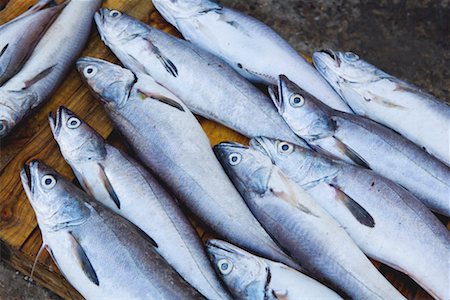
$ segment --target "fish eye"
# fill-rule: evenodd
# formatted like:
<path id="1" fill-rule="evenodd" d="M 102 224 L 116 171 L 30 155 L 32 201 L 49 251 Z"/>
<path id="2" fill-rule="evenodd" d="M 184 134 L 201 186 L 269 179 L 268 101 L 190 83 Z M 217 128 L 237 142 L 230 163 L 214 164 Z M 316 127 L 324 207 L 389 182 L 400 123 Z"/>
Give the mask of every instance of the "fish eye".
<path id="1" fill-rule="evenodd" d="M 0 133 L 6 132 L 7 128 L 7 122 L 4 120 L 0 120 Z"/>
<path id="2" fill-rule="evenodd" d="M 280 154 L 289 154 L 293 152 L 294 150 L 294 146 L 292 144 L 285 142 L 279 142 L 277 147 Z"/>
<path id="3" fill-rule="evenodd" d="M 56 184 L 57 182 L 55 177 L 51 175 L 44 175 L 41 180 L 41 184 L 44 188 L 48 190 L 53 188 Z"/>
<path id="4" fill-rule="evenodd" d="M 234 166 L 240 163 L 242 159 L 242 158 L 241 154 L 237 153 L 232 153 L 231 155 L 230 153 L 229 160 L 229 164 L 233 166 Z"/>
<path id="5" fill-rule="evenodd" d="M 93 66 L 87 66 L 83 71 L 84 76 L 87 78 L 91 78 L 96 75 L 97 71 L 98 71 L 97 67 Z"/>
<path id="6" fill-rule="evenodd" d="M 67 121 L 66 123 L 68 128 L 70 129 L 74 129 L 78 128 L 81 124 L 81 122 L 78 118 L 74 117 L 70 117 Z"/>
<path id="7" fill-rule="evenodd" d="M 122 13 L 116 10 L 112 10 L 112 12 L 111 10 L 109 14 L 112 18 L 116 18 L 122 15 Z"/>
<path id="8" fill-rule="evenodd" d="M 356 54 L 352 52 L 346 52 L 344 55 L 347 60 L 352 61 L 357 61 L 359 58 L 360 57 Z"/>
<path id="9" fill-rule="evenodd" d="M 304 105 L 305 101 L 304 97 L 298 94 L 292 94 L 289 101 L 291 106 L 294 107 L 300 107 Z"/>
<path id="10" fill-rule="evenodd" d="M 223 275 L 227 275 L 231 272 L 233 268 L 233 264 L 229 260 L 225 259 L 220 259 L 217 264 L 218 267 L 220 271 Z"/>

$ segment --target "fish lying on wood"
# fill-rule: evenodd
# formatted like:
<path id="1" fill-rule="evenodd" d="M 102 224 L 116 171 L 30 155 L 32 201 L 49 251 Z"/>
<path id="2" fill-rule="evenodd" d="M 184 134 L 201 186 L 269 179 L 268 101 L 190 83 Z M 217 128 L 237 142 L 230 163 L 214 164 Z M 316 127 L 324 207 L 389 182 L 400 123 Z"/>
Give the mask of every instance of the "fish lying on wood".
<path id="1" fill-rule="evenodd" d="M 256 217 L 263 226 L 285 251 L 299 263 L 311 275 L 323 282 L 328 282 L 345 293 L 352 298 L 359 299 L 405 299 L 402 295 L 383 277 L 359 248 L 341 225 L 317 203 L 298 185 L 286 176 L 277 166 L 273 165 L 269 157 L 256 150 L 234 143 L 221 143 L 215 147 L 217 156 Z"/>
<path id="2" fill-rule="evenodd" d="M 422 203 L 403 188 L 370 170 L 331 160 L 315 152 L 281 141 L 277 141 L 265 138 L 257 138 L 251 140 L 251 146 L 266 155 L 291 179 L 300 185 L 313 197 L 315 201 L 339 222 L 363 251 L 369 256 L 407 274 L 437 299 L 450 299 L 449 282 L 450 278 L 449 269 L 450 237 L 447 229 Z"/>
<path id="3" fill-rule="evenodd" d="M 349 52 L 340 52 L 327 50 L 313 54 L 314 62 L 319 71 L 357 114 L 362 115 L 387 126 L 398 132 L 450 166 L 450 106 L 446 103 L 412 85 L 386 73 L 361 59 L 356 54 Z"/>
<path id="4" fill-rule="evenodd" d="M 310 64 L 286 41 L 272 29 L 261 21 L 237 11 L 220 5 L 211 0 L 154 0 L 153 4 L 166 20 L 176 27 L 182 34 L 184 38 L 199 47 L 216 55 L 224 60 L 240 74 L 250 80 L 267 84 L 276 84 L 279 74 L 285 74 L 306 90 L 328 105 L 338 110 L 352 112 L 348 106 L 311 64 Z"/>
<path id="5" fill-rule="evenodd" d="M 310 299 L 343 299 L 329 288 L 309 277 L 285 265 L 259 257 L 226 242 L 218 240 L 209 240 L 207 243 L 207 250 L 216 269 L 232 292 L 236 299 L 245 300 L 270 300 L 283 299 L 287 300 Z"/>
<path id="6" fill-rule="evenodd" d="M 184 281 L 179 275 L 155 250 L 158 246 L 151 238 L 124 219 L 92 199 L 55 171 L 41 162 L 33 160 L 29 166 L 22 169 L 20 175 L 24 189 L 35 212 L 43 240 L 42 250 L 46 247 L 58 267 L 70 283 L 87 299 L 204 299 L 201 295 Z"/>
<path id="7" fill-rule="evenodd" d="M 313 148 L 319 152 L 333 156 L 348 162 L 357 164 L 371 169 L 408 189 L 412 193 L 431 209 L 443 215 L 450 216 L 450 168 L 446 165 L 416 145 L 395 132 L 373 121 L 360 116 L 347 114 L 333 110 L 323 104 L 310 94 L 300 88 L 284 76 L 280 76 L 278 88 L 278 93 L 272 92 L 273 99 L 280 113 L 293 130 Z"/>
<path id="8" fill-rule="evenodd" d="M 152 175 L 131 158 L 112 146 L 106 143 L 104 139 L 87 124 L 71 111 L 64 107 L 59 107 L 55 117 L 49 116 L 50 127 L 64 157 L 74 171 L 84 190 L 100 202 L 136 225 L 153 239 L 158 245 L 156 251 L 189 283 L 208 299 L 231 299 L 216 276 L 197 233 L 176 203 L 175 199 L 165 191 Z"/>
<path id="9" fill-rule="evenodd" d="M 150 76 L 157 82 L 166 88 L 183 101 L 192 112 L 222 124 L 246 136 L 251 137 L 262 135 L 290 141 L 299 144 L 306 144 L 297 137 L 278 114 L 270 101 L 263 93 L 238 74 L 222 60 L 190 43 L 153 28 L 127 15 L 115 10 L 101 9 L 95 16 L 97 27 L 103 41 L 117 56 L 127 68 L 136 73 L 144 73 Z"/>
<path id="10" fill-rule="evenodd" d="M 229 179 L 214 155 L 207 136 L 195 117 L 183 102 L 144 74 L 134 74 L 130 71 L 119 66 L 95 58 L 83 58 L 78 61 L 78 70 L 94 93 L 103 103 L 115 125 L 127 139 L 137 155 L 174 193 L 180 201 L 211 229 L 226 239 L 244 248 L 276 261 L 280 261 L 291 266 L 298 267 L 288 256 L 281 251 L 253 216 L 242 198 Z"/>
<path id="11" fill-rule="evenodd" d="M 0 88 L 0 139 L 8 135 L 15 126 L 33 110 L 49 98 L 57 88 L 86 44 L 90 33 L 94 14 L 103 0 L 74 0 L 69 2 L 40 40 L 22 69 Z"/>

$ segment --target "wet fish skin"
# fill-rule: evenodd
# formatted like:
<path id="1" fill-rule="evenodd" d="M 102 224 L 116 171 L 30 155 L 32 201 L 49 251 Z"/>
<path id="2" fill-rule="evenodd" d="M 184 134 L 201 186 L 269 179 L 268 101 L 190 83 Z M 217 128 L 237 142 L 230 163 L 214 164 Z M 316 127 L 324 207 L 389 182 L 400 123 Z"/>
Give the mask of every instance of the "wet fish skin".
<path id="1" fill-rule="evenodd" d="M 216 154 L 227 172 L 241 193 L 254 214 L 263 226 L 278 243 L 282 247 L 313 276 L 323 282 L 329 282 L 352 298 L 377 299 L 405 299 L 402 295 L 381 275 L 353 241 L 344 229 L 299 186 L 287 177 L 267 156 L 256 150 L 234 143 L 221 143 L 215 147 Z"/>
<path id="2" fill-rule="evenodd" d="M 290 44 L 271 28 L 262 22 L 238 11 L 219 5 L 213 1 L 207 0 L 179 0 L 175 1 L 165 0 L 154 0 L 153 4 L 166 20 L 176 27 L 182 34 L 184 38 L 199 47 L 221 58 L 243 76 L 250 80 L 266 84 L 276 84 L 279 74 L 286 74 L 299 85 L 328 105 L 338 110 L 352 112 L 348 106 L 311 64 L 306 61 Z"/>
<path id="3" fill-rule="evenodd" d="M 104 139 L 75 114 L 66 108 L 60 106 L 55 117 L 49 116 L 50 125 L 55 138 L 66 161 L 70 164 L 83 188 L 88 193 L 110 209 L 132 222 L 154 239 L 157 245 L 156 251 L 190 284 L 209 299 L 231 299 L 216 276 L 212 268 L 199 237 L 190 223 L 176 203 L 175 199 L 164 190 L 152 175 L 131 158 L 117 149 L 106 143 Z"/>
<path id="4" fill-rule="evenodd" d="M 183 102 L 144 74 L 134 74 L 128 70 L 107 62 L 92 58 L 83 58 L 78 61 L 77 66 L 85 81 L 101 100 L 116 126 L 126 138 L 141 160 L 145 164 L 174 192 L 175 196 L 201 220 L 222 237 L 261 255 L 297 268 L 298 266 L 285 254 L 278 247 L 268 235 L 254 217 L 218 162 L 211 148 L 209 140 L 198 122 Z M 94 76 L 85 70 L 95 68 Z M 128 90 L 119 90 L 119 86 L 124 87 Z"/>
<path id="5" fill-rule="evenodd" d="M 437 299 L 449 299 L 448 282 L 450 278 L 448 273 L 449 265 L 448 254 L 450 250 L 450 240 L 448 231 L 442 224 L 423 204 L 404 189 L 372 171 L 332 160 L 313 151 L 284 142 L 261 137 L 250 140 L 251 147 L 268 156 L 287 176 L 300 185 L 313 197 L 315 201 L 339 222 L 363 251 L 369 256 L 407 274 Z M 367 216 L 373 220 L 372 227 L 366 224 Z"/>
<path id="6" fill-rule="evenodd" d="M 6 137 L 19 122 L 50 97 L 62 81 L 77 57 L 84 47 L 89 37 L 94 14 L 101 4 L 103 0 L 74 0 L 69 2 L 40 40 L 22 69 L 0 88 L 0 138 Z"/>
<path id="7" fill-rule="evenodd" d="M 362 115 L 387 126 L 398 132 L 448 165 L 450 165 L 450 105 L 438 99 L 415 86 L 392 76 L 384 72 L 360 58 L 356 54 L 349 52 L 345 53 L 329 50 L 320 52 L 316 52 L 313 57 L 315 66 L 322 75 L 334 88 L 357 114 Z"/>
<path id="8" fill-rule="evenodd" d="M 214 265 L 218 273 L 228 285 L 236 299 L 261 300 L 290 299 L 343 299 L 330 289 L 311 278 L 285 265 L 268 260 L 254 255 L 233 245 L 221 240 L 209 240 L 207 243 L 207 250 Z"/>
<path id="9" fill-rule="evenodd" d="M 185 102 L 192 112 L 222 124 L 248 137 L 263 135 L 288 140 L 294 143 L 305 144 L 302 140 L 297 137 L 278 114 L 268 98 L 259 90 L 238 74 L 222 60 L 186 41 L 177 38 L 149 26 L 125 14 L 113 10 L 101 9 L 95 16 L 98 30 L 103 41 L 116 55 L 127 68 L 136 73 L 145 73 Z"/>
<path id="10" fill-rule="evenodd" d="M 18 72 L 25 62 L 42 36 L 64 6 L 63 4 L 55 7 L 43 9 L 43 5 L 37 5 L 32 7 L 28 11 L 0 27 L 0 86 Z"/>
<path id="11" fill-rule="evenodd" d="M 350 163 L 358 164 L 371 169 L 406 188 L 431 209 L 446 216 L 450 216 L 450 168 L 440 161 L 397 133 L 373 121 L 360 116 L 352 115 L 332 110 L 290 81 L 285 77 L 281 77 L 278 90 L 281 91 L 275 101 L 280 108 L 280 112 L 291 127 L 298 135 L 308 141 L 311 147 L 324 154 L 329 154 Z M 303 99 L 303 105 L 299 106 L 292 105 L 289 100 L 294 94 Z"/>
<path id="12" fill-rule="evenodd" d="M 35 212 L 42 235 L 44 243 L 58 267 L 71 284 L 87 299 L 111 298 L 134 299 L 204 299 L 201 295 L 185 282 L 164 260 L 156 251 L 150 242 L 150 238 L 144 236 L 137 231 L 135 226 L 92 199 L 55 171 L 41 162 L 33 160 L 28 167 L 24 167 L 21 171 L 21 178 L 24 189 Z"/>

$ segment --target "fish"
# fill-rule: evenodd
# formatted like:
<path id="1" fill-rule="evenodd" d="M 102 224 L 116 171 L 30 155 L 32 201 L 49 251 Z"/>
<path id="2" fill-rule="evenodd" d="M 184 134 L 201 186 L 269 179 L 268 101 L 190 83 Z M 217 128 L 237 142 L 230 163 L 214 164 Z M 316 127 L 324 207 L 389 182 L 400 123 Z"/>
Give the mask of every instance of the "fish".
<path id="1" fill-rule="evenodd" d="M 21 15 L 0 27 L 0 86 L 18 72 L 25 62 L 42 36 L 57 16 L 65 4 L 43 9 L 45 6 L 40 2 L 27 11 Z"/>
<path id="2" fill-rule="evenodd" d="M 222 277 L 229 287 L 236 299 L 249 300 L 273 300 L 282 299 L 286 300 L 313 299 L 342 299 L 339 295 L 324 285 L 309 277 L 285 265 L 256 256 L 227 242 L 220 240 L 211 239 L 207 241 L 207 250 L 212 261 L 217 271 Z"/>
<path id="3" fill-rule="evenodd" d="M 356 114 L 364 116 L 384 125 L 396 131 L 448 165 L 450 165 L 450 107 L 448 103 L 439 99 L 415 86 L 386 73 L 360 58 L 357 54 L 350 52 L 342 52 L 330 50 L 326 50 L 314 53 L 313 58 L 315 66 L 322 75 L 336 90 Z"/>
<path id="4" fill-rule="evenodd" d="M 0 139 L 4 138 L 12 131 L 15 126 L 39 106 L 49 99 L 62 81 L 83 49 L 89 37 L 94 14 L 101 4 L 103 0 L 92 0 L 88 1 L 74 0 L 68 3 L 37 44 L 32 53 L 20 71 L 0 87 Z"/>
<path id="5" fill-rule="evenodd" d="M 250 140 L 251 147 L 269 157 L 287 176 L 306 190 L 316 202 L 341 224 L 366 255 L 407 274 L 432 295 L 435 299 L 450 299 L 448 284 L 450 279 L 449 270 L 450 237 L 447 229 L 419 200 L 402 187 L 370 170 L 331 159 L 318 153 L 286 142 L 261 137 Z"/>
<path id="6" fill-rule="evenodd" d="M 278 114 L 266 95 L 238 74 L 222 60 L 190 43 L 153 28 L 117 10 L 102 9 L 94 16 L 101 38 L 119 59 L 125 67 L 135 73 L 143 73 L 151 76 L 154 80 L 182 100 L 193 113 L 222 124 L 248 137 L 261 135 L 273 137 L 278 136 L 297 144 L 306 144 L 301 139 L 297 137 Z"/>
<path id="7" fill-rule="evenodd" d="M 335 111 L 324 105 L 314 97 L 297 86 L 286 77 L 281 76 L 278 88 L 278 94 L 274 93 L 273 101 L 286 121 L 297 134 L 308 142 L 310 147 L 323 154 L 333 156 L 349 163 L 360 165 L 370 169 L 406 188 L 432 210 L 446 216 L 450 216 L 450 168 L 445 164 L 399 134 L 384 126 L 364 117 Z"/>
<path id="8" fill-rule="evenodd" d="M 330 284 L 348 297 L 356 299 L 405 299 L 402 295 L 383 277 L 355 243 L 342 226 L 329 214 L 302 188 L 290 179 L 265 155 L 259 151 L 233 142 L 223 142 L 214 147 L 217 156 L 230 177 L 257 219 L 281 247 L 304 268 L 309 275 L 322 282 Z"/>
<path id="9" fill-rule="evenodd" d="M 65 277 L 85 299 L 105 299 L 109 298 L 134 299 L 206 299 L 182 279 L 179 275 L 157 252 L 153 241 L 136 227 L 126 220 L 91 198 L 67 179 L 41 161 L 34 160 L 20 170 L 20 175 L 23 187 L 36 216 L 43 240 L 42 249 L 47 249 L 54 261 Z"/>
<path id="10" fill-rule="evenodd" d="M 74 113 L 65 107 L 60 107 L 57 111 L 55 116 L 49 115 L 49 121 L 54 137 L 58 144 L 62 155 L 72 168 L 84 190 L 98 201 L 137 226 L 153 239 L 158 246 L 156 250 L 184 279 L 203 295 L 209 299 L 231 299 L 216 275 L 205 252 L 203 244 L 196 232 L 177 204 L 176 200 L 158 183 L 156 179 L 133 159 L 116 148 L 108 144 L 97 132 Z"/>
<path id="11" fill-rule="evenodd" d="M 210 229 L 223 238 L 244 248 L 276 261 L 282 262 L 295 268 L 300 268 L 274 242 L 250 212 L 244 201 L 229 179 L 212 151 L 209 140 L 198 121 L 181 100 L 159 85 L 150 77 L 144 74 L 134 74 L 129 70 L 102 60 L 91 58 L 78 59 L 77 67 L 83 79 L 103 104 L 116 127 L 126 139 L 137 156 L 174 194 L 178 200 Z"/>
<path id="12" fill-rule="evenodd" d="M 154 0 L 153 4 L 166 20 L 177 28 L 184 38 L 199 47 L 219 57 L 229 64 L 233 69 L 244 77 L 254 82 L 270 85 L 276 84 L 279 74 L 286 74 L 299 85 L 325 103 L 335 109 L 351 113 L 350 108 L 311 64 L 304 59 L 290 44 L 271 28 L 257 19 L 233 9 L 220 5 L 213 1 L 207 0 Z"/>

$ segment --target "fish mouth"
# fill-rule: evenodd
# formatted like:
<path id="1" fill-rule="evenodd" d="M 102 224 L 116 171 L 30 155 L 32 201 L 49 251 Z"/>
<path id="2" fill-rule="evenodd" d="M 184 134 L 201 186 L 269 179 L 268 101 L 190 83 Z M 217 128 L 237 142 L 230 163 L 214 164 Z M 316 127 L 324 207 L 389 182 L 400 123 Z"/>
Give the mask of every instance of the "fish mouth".
<path id="1" fill-rule="evenodd" d="M 250 140 L 250 146 L 254 149 L 259 151 L 263 154 L 269 157 L 272 161 L 272 163 L 274 163 L 273 158 L 269 149 L 267 145 L 265 144 L 270 143 L 269 139 L 268 139 L 264 137 L 255 137 Z"/>
<path id="2" fill-rule="evenodd" d="M 219 151 L 223 149 L 231 149 L 229 148 L 236 149 L 249 149 L 249 147 L 232 141 L 227 141 L 219 143 L 215 146 L 214 147 L 214 151 Z"/>
<path id="3" fill-rule="evenodd" d="M 288 78 L 284 75 L 280 75 L 278 80 L 278 84 L 275 86 L 270 86 L 268 89 L 269 94 L 279 113 L 283 114 L 285 110 L 283 98 L 283 95 L 285 83 L 285 79 L 287 79 Z"/>
<path id="4" fill-rule="evenodd" d="M 67 110 L 68 109 L 63 106 L 61 106 L 57 109 L 56 114 L 54 118 L 52 112 L 49 113 L 48 118 L 50 127 L 54 137 L 56 138 L 59 136 L 62 126 L 63 120 L 62 120 Z"/>
<path id="5" fill-rule="evenodd" d="M 36 160 L 32 160 L 28 165 L 24 164 L 20 170 L 20 176 L 24 190 L 26 194 L 30 201 L 34 200 L 33 199 L 35 183 L 34 180 L 35 176 L 34 176 L 37 171 L 39 163 L 40 162 Z"/>
<path id="6" fill-rule="evenodd" d="M 224 251 L 230 253 L 234 253 L 234 252 L 224 247 L 223 242 L 219 240 L 214 239 L 210 239 L 206 241 L 205 245 L 207 249 L 216 249 Z"/>
<path id="7" fill-rule="evenodd" d="M 340 67 L 341 65 L 341 59 L 339 57 L 333 50 L 329 49 L 323 49 L 325 50 L 320 50 L 319 53 L 321 53 L 332 59 L 336 64 L 337 67 Z"/>
<path id="8" fill-rule="evenodd" d="M 105 41 L 105 36 L 103 28 L 103 25 L 105 21 L 105 16 L 104 11 L 105 10 L 101 9 L 95 13 L 94 16 L 94 20 L 101 39 L 103 41 Z"/>

